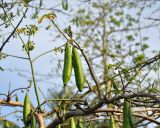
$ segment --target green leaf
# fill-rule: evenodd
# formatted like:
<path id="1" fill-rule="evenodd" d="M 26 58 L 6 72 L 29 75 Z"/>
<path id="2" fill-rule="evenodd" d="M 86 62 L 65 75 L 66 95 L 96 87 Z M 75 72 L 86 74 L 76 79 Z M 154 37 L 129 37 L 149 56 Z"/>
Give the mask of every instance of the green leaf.
<path id="1" fill-rule="evenodd" d="M 133 58 L 133 62 L 137 64 L 143 63 L 145 59 L 145 55 L 144 54 L 141 54 L 137 55 L 137 57 Z"/>
<path id="2" fill-rule="evenodd" d="M 29 40 L 26 45 L 25 43 L 22 47 L 26 52 L 28 52 L 32 51 L 35 47 L 35 43 L 32 42 L 34 41 Z"/>
<path id="3" fill-rule="evenodd" d="M 44 15 L 38 19 L 38 22 L 39 24 L 42 23 L 43 19 L 46 18 L 46 14 Z"/>
<path id="4" fill-rule="evenodd" d="M 114 90 L 112 90 L 116 93 L 114 94 L 119 94 L 120 91 L 119 90 L 115 81 L 112 81 L 112 83 Z"/>
<path id="5" fill-rule="evenodd" d="M 4 71 L 4 70 L 0 65 L 0 71 Z"/>
<path id="6" fill-rule="evenodd" d="M 145 50 L 150 47 L 146 44 L 143 44 L 141 49 L 144 51 Z"/>
<path id="7" fill-rule="evenodd" d="M 0 122 L 3 122 L 3 128 L 21 128 L 19 126 L 12 122 L 8 120 L 0 120 Z"/>
<path id="8" fill-rule="evenodd" d="M 43 6 L 42 5 L 42 0 L 40 0 L 39 3 L 39 7 Z"/>
<path id="9" fill-rule="evenodd" d="M 133 35 L 130 35 L 126 36 L 127 40 L 130 41 L 134 41 Z"/>
<path id="10" fill-rule="evenodd" d="M 16 94 L 16 100 L 18 103 L 19 99 L 18 96 Z"/>
<path id="11" fill-rule="evenodd" d="M 23 2 L 25 6 L 31 1 L 33 0 L 23 0 Z"/>
<path id="12" fill-rule="evenodd" d="M 100 8 L 101 6 L 95 2 L 93 2 L 92 5 L 92 7 L 96 8 Z"/>
<path id="13" fill-rule="evenodd" d="M 121 25 L 121 21 L 118 21 L 116 18 L 111 15 L 110 18 L 110 22 L 111 22 L 115 25 L 119 27 Z"/>
<path id="14" fill-rule="evenodd" d="M 43 16 L 38 19 L 38 22 L 39 24 L 43 22 L 42 21 L 46 18 L 52 20 L 56 18 L 56 14 L 54 13 L 47 13 L 49 14 L 44 14 Z"/>
<path id="15" fill-rule="evenodd" d="M 68 10 L 68 0 L 62 0 L 62 6 L 64 10 Z"/>
<path id="16" fill-rule="evenodd" d="M 51 26 L 52 25 L 48 25 L 46 28 L 46 30 L 49 30 Z"/>
<path id="17" fill-rule="evenodd" d="M 84 23 L 86 25 L 93 25 L 94 23 L 94 21 L 90 20 L 85 20 Z"/>

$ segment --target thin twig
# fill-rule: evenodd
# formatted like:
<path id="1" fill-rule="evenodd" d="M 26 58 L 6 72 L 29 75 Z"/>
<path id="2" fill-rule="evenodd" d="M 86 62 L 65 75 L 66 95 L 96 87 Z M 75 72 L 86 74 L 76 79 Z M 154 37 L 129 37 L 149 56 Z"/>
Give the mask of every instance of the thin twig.
<path id="1" fill-rule="evenodd" d="M 0 48 L 0 53 L 2 51 L 4 47 L 9 41 L 9 40 L 13 35 L 16 31 L 17 27 L 18 28 L 26 14 L 28 9 L 26 9 L 22 17 L 18 23 L 17 25 L 12 32 L 4 42 L 3 42 L 1 47 Z M 5 8 L 3 8 L 5 15 L 7 15 L 4 9 Z"/>
<path id="2" fill-rule="evenodd" d="M 30 88 L 32 83 L 32 82 L 31 80 L 29 86 L 23 88 L 19 88 L 15 89 L 8 94 L 11 95 L 16 91 L 25 89 L 26 90 Z"/>
<path id="3" fill-rule="evenodd" d="M 45 52 L 39 55 L 32 60 L 32 62 L 36 61 L 37 59 L 49 53 L 54 51 L 55 49 L 63 47 L 65 45 L 60 45 L 62 46 L 56 47 L 53 49 Z"/>
<path id="4" fill-rule="evenodd" d="M 98 102 L 100 103 L 98 103 L 94 106 L 86 109 L 84 109 L 84 111 L 79 110 L 71 111 L 67 113 L 61 117 L 56 118 L 53 122 L 48 125 L 47 128 L 52 128 L 62 123 L 71 117 L 78 116 L 83 116 L 91 114 L 96 113 L 96 109 L 97 110 L 103 106 L 105 104 L 110 104 L 110 103 L 114 104 L 114 102 L 116 102 L 122 99 L 129 98 L 134 98 L 138 96 L 139 97 L 146 97 L 146 98 L 148 97 L 155 100 L 156 103 L 160 103 L 160 98 L 155 95 L 147 93 L 138 93 L 140 94 L 135 93 L 133 94 L 124 94 L 117 96 L 112 97 L 114 98 L 109 98 L 105 97 L 107 98 Z M 155 121 L 154 122 L 151 118 L 147 118 L 145 119 L 151 120 L 155 123 L 160 124 L 159 122 Z M 137 115 L 135 116 L 142 117 L 141 115 Z M 143 118 L 145 118 L 144 116 Z"/>
<path id="5" fill-rule="evenodd" d="M 21 59 L 28 60 L 29 58 L 19 56 L 8 54 L 4 53 L 0 53 L 8 57 L 11 57 Z"/>

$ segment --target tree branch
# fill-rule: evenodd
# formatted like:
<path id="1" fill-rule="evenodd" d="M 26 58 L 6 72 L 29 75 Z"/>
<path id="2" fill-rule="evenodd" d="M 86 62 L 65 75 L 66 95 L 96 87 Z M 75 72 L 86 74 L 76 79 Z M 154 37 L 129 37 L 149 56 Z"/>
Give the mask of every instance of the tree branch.
<path id="1" fill-rule="evenodd" d="M 18 107 L 23 107 L 23 103 L 14 101 L 8 101 L 8 102 L 4 100 L 0 100 L 0 105 L 8 106 L 12 106 L 16 107 L 20 106 Z"/>
<path id="2" fill-rule="evenodd" d="M 12 32 L 4 42 L 3 42 L 1 47 L 0 48 L 0 53 L 2 51 L 4 47 L 8 42 L 9 40 L 15 32 L 17 28 L 18 28 L 22 21 L 25 16 L 28 9 L 26 9 L 22 17 L 18 23 L 17 25 Z M 5 8 L 3 8 L 5 15 L 7 15 L 4 9 Z"/>
<path id="3" fill-rule="evenodd" d="M 124 94 L 117 96 L 112 97 L 114 98 L 107 98 L 107 97 L 99 102 L 98 104 L 90 108 L 86 109 L 84 109 L 84 111 L 79 110 L 71 111 L 66 114 L 61 116 L 61 117 L 56 118 L 53 122 L 48 125 L 47 128 L 52 128 L 62 123 L 71 117 L 78 116 L 82 116 L 92 114 L 98 112 L 95 110 L 97 110 L 103 106 L 104 104 L 108 104 L 112 103 L 113 104 L 118 101 L 122 99 L 129 98 L 127 99 L 138 97 L 148 97 L 155 100 L 155 103 L 160 103 L 160 101 L 159 97 L 158 97 L 155 95 L 147 93 L 141 93 L 137 94 L 136 93 L 132 94 Z M 159 123 L 155 121 L 154 123 Z M 140 118 L 140 115 L 136 115 L 139 116 Z M 152 120 L 151 118 L 150 120 Z M 149 121 L 149 118 L 148 119 Z"/>

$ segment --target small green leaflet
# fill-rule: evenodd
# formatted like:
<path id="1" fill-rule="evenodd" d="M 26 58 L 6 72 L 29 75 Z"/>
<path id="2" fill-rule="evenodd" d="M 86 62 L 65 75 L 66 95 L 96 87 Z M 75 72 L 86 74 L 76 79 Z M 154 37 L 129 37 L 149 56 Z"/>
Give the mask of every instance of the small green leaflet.
<path id="1" fill-rule="evenodd" d="M 62 6 L 64 10 L 68 10 L 68 0 L 62 0 Z"/>

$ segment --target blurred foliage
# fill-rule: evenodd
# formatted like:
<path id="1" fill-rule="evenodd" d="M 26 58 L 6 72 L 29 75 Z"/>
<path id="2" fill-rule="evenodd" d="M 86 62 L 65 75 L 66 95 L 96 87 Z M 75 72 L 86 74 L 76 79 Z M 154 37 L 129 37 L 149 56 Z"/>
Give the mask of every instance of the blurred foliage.
<path id="1" fill-rule="evenodd" d="M 132 1 L 120 0 L 103 1 L 97 0 L 92 1 L 88 0 L 84 1 L 80 0 L 76 1 L 76 6 L 72 5 L 71 0 L 61 0 L 59 3 L 53 2 L 53 6 L 49 5 L 46 1 L 42 0 L 37 1 L 29 0 L 17 1 L 15 0 L 5 1 L 1 4 L 2 10 L 0 17 L 0 27 L 1 25 L 0 37 L 4 40 L 9 36 L 2 30 L 10 31 L 15 28 L 14 23 L 21 18 L 26 8 L 28 8 L 28 12 L 23 17 L 30 20 L 34 23 L 26 26 L 25 27 L 19 26 L 13 35 L 10 35 L 14 38 L 20 38 L 22 42 L 22 49 L 28 54 L 35 49 L 36 45 L 34 41 L 35 34 L 39 32 L 41 28 L 43 32 L 47 30 L 52 33 L 56 30 L 52 29 L 53 24 L 51 24 L 54 20 L 56 23 L 56 18 L 63 16 L 67 19 L 67 25 L 62 21 L 56 24 L 63 24 L 64 34 L 71 38 L 70 43 L 75 45 L 72 38 L 76 40 L 86 54 L 94 70 L 95 74 L 100 82 L 100 91 L 105 96 L 110 98 L 127 92 L 127 94 L 144 92 L 152 94 L 159 95 L 159 78 L 155 77 L 159 75 L 159 63 L 151 64 L 145 64 L 150 56 L 148 52 L 152 54 L 156 51 L 150 51 L 149 38 L 144 30 L 157 26 L 159 27 L 155 21 L 151 22 L 145 19 L 150 16 L 154 16 L 154 11 L 147 13 L 148 10 L 156 10 L 153 8 L 158 6 L 157 1 L 146 1 L 144 0 L 140 1 L 130 0 Z M 46 118 L 50 121 L 54 120 L 54 119 L 67 113 L 68 111 L 78 109 L 86 109 L 98 103 L 99 99 L 94 81 L 93 81 L 85 61 L 82 59 L 85 70 L 86 77 L 85 90 L 81 93 L 77 92 L 74 79 L 69 83 L 66 89 L 58 89 L 54 88 L 49 90 L 47 96 L 47 106 L 51 112 L 53 109 L 55 112 L 51 116 Z M 83 127 L 79 124 L 82 123 L 84 127 L 97 128 L 105 128 L 109 126 L 109 113 L 97 114 L 98 113 L 82 117 L 75 117 L 74 119 L 78 126 L 79 127 Z M 151 99 L 137 97 L 131 101 L 131 107 L 153 107 L 151 108 L 160 107 L 157 104 L 147 103 Z M 123 108 L 123 101 L 119 100 L 115 106 L 115 104 L 107 104 L 102 107 L 106 108 Z M 44 53 L 39 56 L 40 57 L 50 52 L 54 51 L 56 55 L 60 52 L 62 54 L 64 50 L 62 45 Z M 52 69 L 57 71 L 56 77 L 57 79 L 61 68 L 63 60 L 58 59 L 57 69 Z M 5 120 L 1 120 L 1 126 L 6 122 L 7 127 L 17 127 L 14 123 Z M 0 51 L 0 62 L 10 55 L 7 55 Z M 61 35 L 58 34 L 51 37 L 54 41 L 54 42 L 61 39 Z M 61 124 L 61 128 L 67 128 L 70 122 L 68 121 Z M 143 125 L 147 127 L 149 125 L 144 120 L 135 125 Z M 115 120 L 122 120 L 122 116 L 115 116 Z M 43 79 L 53 78 L 51 73 Z M 117 127 L 121 127 L 123 123 L 116 123 Z M 141 119 L 137 117 L 134 119 L 138 122 Z M 83 100 L 83 102 L 79 101 L 74 101 L 73 99 Z M 0 64 L 0 71 L 4 70 Z M 22 36 L 25 39 L 22 41 Z M 62 85 L 57 87 L 62 88 Z M 18 101 L 17 96 L 15 101 Z M 45 22 L 46 18 L 48 22 Z M 91 91 L 88 94 L 87 91 Z M 65 99 L 71 99 L 66 101 Z M 65 42 L 62 38 L 63 43 Z"/>

